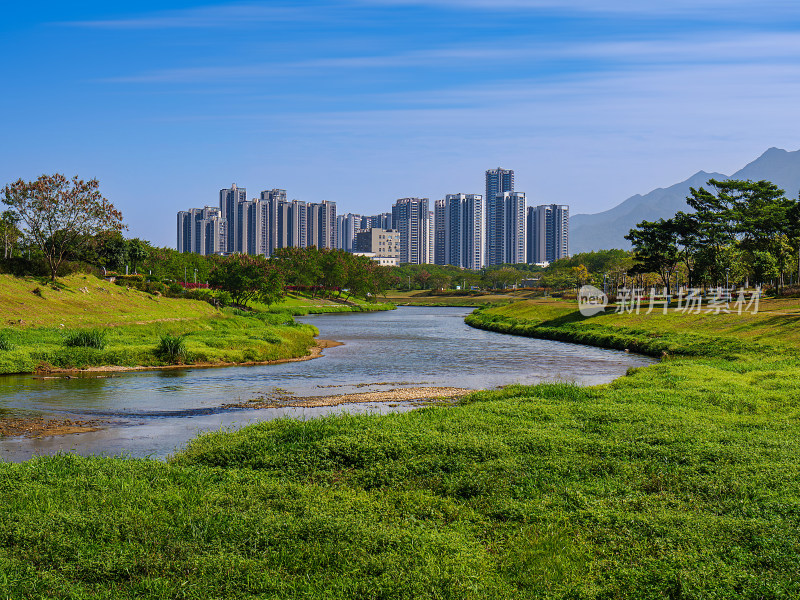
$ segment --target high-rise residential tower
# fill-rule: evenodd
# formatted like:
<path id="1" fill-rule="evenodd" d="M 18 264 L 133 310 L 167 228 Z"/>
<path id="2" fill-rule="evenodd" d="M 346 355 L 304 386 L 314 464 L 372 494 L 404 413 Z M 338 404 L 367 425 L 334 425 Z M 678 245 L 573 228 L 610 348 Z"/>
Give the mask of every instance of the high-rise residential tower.
<path id="1" fill-rule="evenodd" d="M 287 202 L 285 189 L 273 189 L 260 192 L 260 197 L 261 205 L 265 215 L 263 224 L 264 228 L 264 237 L 263 244 L 266 256 L 271 256 L 275 249 L 286 246 L 285 241 L 287 237 L 285 213 Z"/>
<path id="2" fill-rule="evenodd" d="M 525 194 L 521 192 L 503 192 L 487 200 L 486 235 L 486 265 L 513 264 L 526 262 L 526 239 L 525 235 L 526 223 L 526 203 Z"/>
<path id="3" fill-rule="evenodd" d="M 484 204 L 483 197 L 478 194 L 466 194 L 460 193 L 446 195 L 444 203 L 444 219 L 443 234 L 445 242 L 443 264 L 448 264 L 475 270 L 483 268 L 485 255 L 484 236 Z M 437 230 L 442 233 L 442 226 Z"/>
<path id="4" fill-rule="evenodd" d="M 324 200 L 320 203 L 307 203 L 307 245 L 322 248 L 336 248 L 336 203 Z"/>
<path id="5" fill-rule="evenodd" d="M 429 198 L 403 198 L 396 201 L 392 208 L 392 220 L 395 228 L 400 234 L 400 250 L 399 263 L 426 264 L 430 259 L 430 227 Z"/>
<path id="6" fill-rule="evenodd" d="M 237 219 L 239 211 L 238 204 L 247 201 L 246 188 L 238 188 L 234 182 L 230 188 L 220 190 L 220 206 L 222 217 L 226 220 L 229 234 L 227 235 L 225 251 L 230 253 L 238 251 L 241 246 L 238 235 L 240 228 L 237 223 Z"/>
<path id="7" fill-rule="evenodd" d="M 307 217 L 308 213 L 306 203 L 295 199 L 292 200 L 287 209 L 287 246 L 296 247 L 307 247 Z"/>
<path id="8" fill-rule="evenodd" d="M 361 215 L 348 213 L 345 215 L 337 215 L 336 249 L 337 248 L 350 252 L 355 252 L 355 244 L 356 234 L 360 229 L 362 219 Z"/>
<path id="9" fill-rule="evenodd" d="M 569 256 L 569 206 L 552 204 L 527 208 L 527 254 L 526 261 L 531 264 L 550 262 Z"/>
<path id="10" fill-rule="evenodd" d="M 434 256 L 434 264 L 443 265 L 447 265 L 447 248 L 448 230 L 446 206 L 447 206 L 445 199 L 434 200 L 434 215 L 433 222 L 434 232 L 433 236 Z"/>
<path id="11" fill-rule="evenodd" d="M 499 167 L 495 169 L 486 170 L 486 193 L 485 198 L 487 202 L 495 197 L 499 194 L 506 192 L 514 192 L 514 171 L 503 169 Z"/>
<path id="12" fill-rule="evenodd" d="M 206 255 L 224 253 L 226 249 L 227 222 L 222 216 L 220 208 L 206 206 L 205 208 L 194 208 L 187 211 L 181 211 L 177 213 L 177 248 L 179 252 L 187 253 L 192 252 Z"/>

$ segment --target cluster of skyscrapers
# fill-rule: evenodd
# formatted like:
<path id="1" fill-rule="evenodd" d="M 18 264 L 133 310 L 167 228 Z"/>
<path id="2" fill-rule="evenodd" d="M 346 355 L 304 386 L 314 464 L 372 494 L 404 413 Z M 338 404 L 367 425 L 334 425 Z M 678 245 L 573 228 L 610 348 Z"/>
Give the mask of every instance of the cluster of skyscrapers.
<path id="1" fill-rule="evenodd" d="M 391 212 L 365 216 L 350 213 L 337 216 L 335 202 L 309 203 L 287 199 L 285 189 L 263 190 L 258 199 L 247 200 L 246 189 L 235 186 L 221 190 L 219 207 L 207 207 L 178 212 L 177 223 L 177 247 L 179 251 L 206 254 L 248 253 L 269 256 L 278 248 L 316 246 L 364 254 L 384 264 L 400 263 L 453 265 L 475 270 L 488 266 L 511 263 L 547 263 L 569 255 L 569 206 L 553 204 L 527 207 L 525 193 L 514 191 L 514 171 L 499 168 L 486 170 L 486 194 L 449 194 L 430 205 L 429 198 L 403 198 L 396 201 Z"/>

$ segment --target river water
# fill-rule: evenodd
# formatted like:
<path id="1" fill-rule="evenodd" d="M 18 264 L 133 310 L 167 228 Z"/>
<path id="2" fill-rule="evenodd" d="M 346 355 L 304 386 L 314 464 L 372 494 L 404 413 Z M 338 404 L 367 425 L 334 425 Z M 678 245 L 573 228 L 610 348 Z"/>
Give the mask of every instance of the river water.
<path id="1" fill-rule="evenodd" d="M 419 386 L 448 386 L 475 389 L 489 389 L 514 383 L 533 384 L 545 381 L 572 381 L 582 384 L 606 383 L 624 374 L 628 368 L 652 364 L 652 358 L 584 346 L 493 333 L 468 327 L 462 319 L 472 309 L 408 307 L 386 312 L 313 315 L 297 319 L 318 326 L 321 338 L 345 343 L 325 350 L 323 356 L 314 360 L 262 366 L 187 369 L 122 373 L 107 377 L 39 378 L 29 375 L 0 377 L 0 414 L 11 416 L 39 415 L 101 420 L 104 426 L 98 431 L 40 438 L 0 438 L 0 460 L 21 461 L 34 455 L 71 451 L 86 455 L 97 454 L 165 458 L 200 433 L 223 428 L 235 429 L 254 422 L 282 417 L 309 418 L 345 411 L 380 413 L 412 410 L 409 403 L 375 403 L 313 408 L 221 409 L 221 405 L 285 391 L 302 397 L 383 390 Z"/>

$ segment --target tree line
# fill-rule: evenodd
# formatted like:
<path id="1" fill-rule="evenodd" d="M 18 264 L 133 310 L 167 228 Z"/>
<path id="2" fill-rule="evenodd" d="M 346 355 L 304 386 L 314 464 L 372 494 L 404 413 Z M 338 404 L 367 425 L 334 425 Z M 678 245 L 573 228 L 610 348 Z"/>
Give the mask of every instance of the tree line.
<path id="1" fill-rule="evenodd" d="M 429 290 L 487 290 L 526 286 L 550 291 L 576 289 L 585 283 L 607 283 L 613 289 L 623 285 L 663 285 L 669 292 L 678 284 L 692 286 L 775 282 L 779 286 L 792 279 L 795 269 L 800 282 L 800 204 L 769 181 L 709 180 L 707 186 L 691 190 L 686 202 L 690 210 L 656 221 L 642 221 L 626 235 L 634 251 L 608 250 L 580 254 L 554 262 L 545 268 L 534 265 L 497 265 L 476 272 L 447 265 L 404 265 L 388 268 L 340 250 L 309 248 L 282 248 L 270 258 L 238 256 L 203 256 L 154 246 L 144 239 L 125 239 L 122 214 L 100 194 L 97 180 L 86 181 L 57 174 L 28 182 L 18 181 L 3 187 L 3 202 L 9 207 L 0 214 L 1 267 L 16 274 L 48 275 L 51 279 L 77 268 L 90 267 L 108 273 L 139 272 L 158 282 L 206 282 L 228 292 L 241 304 L 259 296 L 270 304 L 278 289 L 296 289 L 315 296 L 374 298 L 390 288 Z"/>
<path id="2" fill-rule="evenodd" d="M 141 238 L 127 239 L 121 234 L 126 228 L 121 213 L 99 192 L 99 183 L 96 179 L 85 181 L 76 176 L 70 179 L 60 174 L 41 176 L 33 181 L 19 180 L 2 188 L 2 201 L 9 207 L 0 214 L 0 238 L 3 248 L 0 266 L 17 275 L 48 275 L 51 280 L 75 270 L 89 268 L 105 275 L 142 272 L 150 281 L 170 283 L 205 282 L 229 295 L 234 302 L 245 305 L 255 298 L 269 305 L 279 300 L 287 288 L 304 291 L 312 296 L 374 299 L 395 281 L 388 269 L 368 259 L 337 250 L 310 248 L 288 248 L 279 250 L 269 259 L 258 256 L 235 255 L 226 257 L 181 253 L 169 248 L 157 248 Z"/>
<path id="3" fill-rule="evenodd" d="M 800 202 L 786 197 L 785 192 L 769 181 L 716 180 L 710 178 L 706 187 L 692 188 L 685 202 L 694 211 L 678 212 L 673 218 L 641 222 L 625 237 L 632 242 L 634 261 L 632 273 L 657 273 L 660 283 L 669 291 L 677 284 L 693 287 L 741 284 L 745 285 L 773 283 L 780 288 L 797 271 L 800 280 Z"/>

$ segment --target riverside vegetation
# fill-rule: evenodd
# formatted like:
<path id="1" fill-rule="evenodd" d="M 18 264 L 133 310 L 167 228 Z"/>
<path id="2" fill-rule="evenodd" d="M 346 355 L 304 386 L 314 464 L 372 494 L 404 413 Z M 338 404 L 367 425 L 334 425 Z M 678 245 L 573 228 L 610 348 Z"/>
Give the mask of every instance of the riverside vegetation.
<path id="1" fill-rule="evenodd" d="M 354 311 L 393 308 L 392 305 L 352 301 L 346 304 L 323 299 L 309 299 L 295 295 L 269 306 L 252 301 L 252 312 L 231 308 L 218 310 L 207 302 L 163 297 L 116 285 L 89 275 L 74 275 L 46 285 L 41 280 L 0 275 L 0 373 L 20 373 L 54 369 L 74 369 L 111 366 L 124 367 L 261 362 L 307 356 L 318 332 L 313 326 L 294 323 L 293 315 L 315 312 Z"/>
<path id="2" fill-rule="evenodd" d="M 285 419 L 198 437 L 187 449 L 166 462 L 63 455 L 0 465 L 0 595 L 12 597 L 97 598 L 633 598 L 794 598 L 800 594 L 800 453 L 798 449 L 800 364 L 797 354 L 799 308 L 786 302 L 766 302 L 760 315 L 602 315 L 580 318 L 571 302 L 529 301 L 477 311 L 471 324 L 499 330 L 639 349 L 670 356 L 660 364 L 636 370 L 610 384 L 584 388 L 562 383 L 476 392 L 451 407 L 428 407 L 405 414 L 340 416 L 304 421 Z"/>

